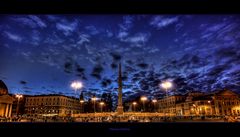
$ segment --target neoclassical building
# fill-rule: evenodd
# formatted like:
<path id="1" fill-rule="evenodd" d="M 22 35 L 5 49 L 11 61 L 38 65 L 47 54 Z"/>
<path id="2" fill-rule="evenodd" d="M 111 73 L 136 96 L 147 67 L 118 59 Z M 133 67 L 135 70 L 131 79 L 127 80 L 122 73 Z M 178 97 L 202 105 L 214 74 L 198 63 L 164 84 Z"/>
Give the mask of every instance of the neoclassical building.
<path id="1" fill-rule="evenodd" d="M 186 94 L 181 96 L 177 95 L 170 96 L 166 98 L 160 99 L 158 102 L 159 107 L 157 112 L 180 116 L 201 116 L 203 115 L 208 116 L 213 115 L 217 116 L 232 115 L 240 115 L 240 99 L 239 94 L 236 93 L 232 91 L 228 90 L 224 89 L 226 90 L 221 90 L 214 93 L 209 94 L 205 94 L 200 92 L 190 92 Z"/>
<path id="2" fill-rule="evenodd" d="M 25 113 L 31 115 L 53 116 L 56 115 L 61 116 L 65 116 L 74 114 L 78 114 L 80 112 L 81 106 L 79 101 L 80 100 L 75 98 L 62 95 L 52 94 L 48 95 L 40 95 L 30 96 L 26 96 L 25 109 Z"/>
<path id="3" fill-rule="evenodd" d="M 8 93 L 8 89 L 4 82 L 1 79 L 0 81 L 0 117 L 11 117 L 12 113 L 11 115 L 12 111 L 12 105 L 14 100 L 13 97 L 11 97 Z"/>

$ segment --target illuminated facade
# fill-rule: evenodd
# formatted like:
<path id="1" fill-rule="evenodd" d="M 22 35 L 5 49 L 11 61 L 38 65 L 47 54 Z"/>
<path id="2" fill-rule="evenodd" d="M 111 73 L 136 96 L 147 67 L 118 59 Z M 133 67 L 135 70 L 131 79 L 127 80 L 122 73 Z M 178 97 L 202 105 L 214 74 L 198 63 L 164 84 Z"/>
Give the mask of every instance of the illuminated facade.
<path id="1" fill-rule="evenodd" d="M 184 101 L 185 100 L 185 96 L 181 95 L 175 95 L 173 96 L 169 96 L 158 101 L 158 112 L 166 114 L 175 114 L 176 112 L 176 104 L 177 104 Z"/>
<path id="2" fill-rule="evenodd" d="M 213 96 L 214 103 L 214 107 L 216 115 L 240 115 L 240 100 L 239 95 L 235 93 L 228 90 L 224 90 L 226 91 L 221 91 Z"/>
<path id="3" fill-rule="evenodd" d="M 62 116 L 71 116 L 72 114 L 76 114 L 80 112 L 81 105 L 80 104 L 79 99 L 73 98 L 74 97 L 69 97 L 62 95 L 35 95 L 37 96 L 32 96 L 26 97 L 25 108 L 25 112 L 26 114 L 35 115 L 47 115 L 51 116 L 55 115 Z"/>
<path id="4" fill-rule="evenodd" d="M 191 92 L 179 98 L 178 96 L 171 96 L 167 98 L 162 99 L 158 101 L 159 107 L 158 112 L 163 113 L 169 113 L 169 111 L 171 115 L 184 116 L 208 116 L 213 115 L 217 116 L 232 115 L 240 115 L 240 100 L 239 95 L 231 91 L 227 90 L 223 90 L 212 94 L 205 94 L 197 92 Z"/>
<path id="5" fill-rule="evenodd" d="M 1 79 L 0 82 L 0 117 L 11 117 L 12 113 L 12 106 L 14 99 L 9 95 L 8 94 L 8 89 L 4 82 Z"/>

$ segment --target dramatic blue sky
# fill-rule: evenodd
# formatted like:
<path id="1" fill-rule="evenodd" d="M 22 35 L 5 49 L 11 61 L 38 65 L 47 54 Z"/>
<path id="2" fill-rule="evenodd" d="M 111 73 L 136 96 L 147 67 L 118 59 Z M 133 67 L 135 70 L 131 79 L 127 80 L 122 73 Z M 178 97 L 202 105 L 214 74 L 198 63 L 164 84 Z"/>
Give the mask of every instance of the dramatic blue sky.
<path id="1" fill-rule="evenodd" d="M 104 92 L 111 92 L 115 97 L 117 94 L 117 64 L 121 60 L 123 72 L 124 99 L 144 95 L 151 97 L 158 97 L 164 94 L 163 90 L 159 87 L 159 83 L 167 78 L 175 83 L 171 93 L 184 93 L 191 90 L 207 92 L 212 92 L 219 89 L 226 88 L 239 92 L 240 88 L 240 15 L 0 15 L 0 77 L 8 86 L 10 93 L 35 94 L 63 94 L 71 96 L 77 95 L 70 87 L 70 83 L 75 80 L 81 80 L 84 84 L 85 97 L 96 93 L 98 97 Z"/>

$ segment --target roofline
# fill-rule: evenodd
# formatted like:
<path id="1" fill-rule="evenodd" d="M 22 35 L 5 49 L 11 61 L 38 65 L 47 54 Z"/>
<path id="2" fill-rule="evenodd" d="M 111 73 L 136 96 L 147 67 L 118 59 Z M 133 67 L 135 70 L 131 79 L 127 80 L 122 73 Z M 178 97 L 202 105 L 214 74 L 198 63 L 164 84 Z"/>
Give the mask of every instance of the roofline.
<path id="1" fill-rule="evenodd" d="M 77 98 L 72 96 L 68 96 L 60 94 L 41 94 L 39 95 L 24 95 L 22 96 L 31 97 L 49 97 L 60 96 L 69 98 L 74 99 L 79 99 Z"/>

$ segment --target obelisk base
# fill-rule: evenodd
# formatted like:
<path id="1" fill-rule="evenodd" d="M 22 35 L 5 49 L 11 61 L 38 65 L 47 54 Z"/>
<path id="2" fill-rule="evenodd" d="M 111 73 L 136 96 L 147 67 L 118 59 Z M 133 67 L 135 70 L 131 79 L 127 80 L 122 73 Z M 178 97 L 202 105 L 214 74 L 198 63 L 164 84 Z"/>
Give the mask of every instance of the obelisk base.
<path id="1" fill-rule="evenodd" d="M 117 114 L 122 115 L 123 113 L 123 106 L 118 106 L 117 109 Z"/>

